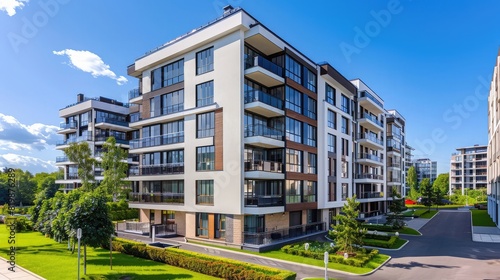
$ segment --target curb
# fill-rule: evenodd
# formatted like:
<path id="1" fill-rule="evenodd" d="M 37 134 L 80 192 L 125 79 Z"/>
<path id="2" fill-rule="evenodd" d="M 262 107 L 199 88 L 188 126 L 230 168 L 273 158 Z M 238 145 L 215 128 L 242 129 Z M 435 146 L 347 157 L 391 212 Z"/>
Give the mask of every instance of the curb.
<path id="1" fill-rule="evenodd" d="M 28 274 L 41 280 L 46 280 L 46 278 L 44 278 L 39 275 L 36 275 L 38 274 L 32 272 L 21 266 L 16 264 L 16 268 L 18 268 L 22 270 Z M 7 262 L 7 260 L 5 258 L 1 257 L 0 256 L 0 260 Z M 0 273 L 0 275 L 3 275 L 3 273 Z M 10 277 L 9 279 L 11 279 Z"/>

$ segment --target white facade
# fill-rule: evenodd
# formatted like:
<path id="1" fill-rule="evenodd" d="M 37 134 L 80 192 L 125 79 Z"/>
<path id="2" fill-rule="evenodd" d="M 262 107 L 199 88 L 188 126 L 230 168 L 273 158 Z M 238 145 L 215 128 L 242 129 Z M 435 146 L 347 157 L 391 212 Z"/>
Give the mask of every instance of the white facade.
<path id="1" fill-rule="evenodd" d="M 461 190 L 462 195 L 466 194 L 465 190 L 469 189 L 486 188 L 487 182 L 487 145 L 476 145 L 471 147 L 456 148 L 457 152 L 451 155 L 450 166 L 449 193 L 451 193 L 457 189 Z"/>

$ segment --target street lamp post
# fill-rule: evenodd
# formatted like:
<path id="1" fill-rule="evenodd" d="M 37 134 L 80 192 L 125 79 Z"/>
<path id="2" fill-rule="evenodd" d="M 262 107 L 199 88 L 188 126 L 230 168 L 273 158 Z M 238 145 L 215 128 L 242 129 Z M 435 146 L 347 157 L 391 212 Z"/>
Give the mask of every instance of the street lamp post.
<path id="1" fill-rule="evenodd" d="M 82 236 L 82 230 L 83 229 L 79 228 L 77 230 L 78 247 L 78 271 L 77 278 L 78 276 L 77 280 L 81 279 L 80 278 L 80 240 Z"/>

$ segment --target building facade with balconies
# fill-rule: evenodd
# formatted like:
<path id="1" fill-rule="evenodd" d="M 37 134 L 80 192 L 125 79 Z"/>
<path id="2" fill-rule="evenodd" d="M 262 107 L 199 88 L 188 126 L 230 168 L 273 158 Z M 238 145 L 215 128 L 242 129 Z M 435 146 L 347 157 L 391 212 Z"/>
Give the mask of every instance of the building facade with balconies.
<path id="1" fill-rule="evenodd" d="M 386 164 L 387 182 L 386 180 L 387 192 L 387 199 L 391 199 L 392 188 L 403 197 L 405 197 L 407 193 L 406 186 L 406 165 L 405 167 L 407 152 L 406 154 L 405 135 L 405 124 L 406 122 L 403 116 L 396 110 L 387 110 L 386 119 Z"/>
<path id="2" fill-rule="evenodd" d="M 500 128 L 500 92 L 499 88 L 500 82 L 500 48 L 494 66 L 488 101 L 488 134 L 487 157 L 487 180 L 488 208 L 488 214 L 500 229 Z"/>
<path id="3" fill-rule="evenodd" d="M 68 147 L 70 143 L 86 141 L 93 152 L 91 155 L 99 160 L 102 152 L 102 147 L 107 138 L 111 136 L 115 138 L 118 145 L 127 150 L 129 146 L 127 135 L 131 130 L 128 126 L 129 119 L 128 118 L 130 109 L 129 104 L 103 97 L 91 98 L 87 98 L 82 94 L 78 94 L 76 103 L 67 106 L 59 111 L 59 116 L 64 119 L 60 125 L 60 129 L 57 133 L 62 135 L 64 139 L 56 143 L 56 149 L 61 151 Z M 78 166 L 74 163 L 69 161 L 67 157 L 64 155 L 56 157 L 56 165 L 64 170 L 64 178 L 56 181 L 61 187 L 62 191 L 69 191 L 81 186 L 81 181 L 78 177 Z M 97 182 L 103 179 L 102 174 L 103 170 L 96 165 L 94 173 Z"/>
<path id="4" fill-rule="evenodd" d="M 450 161 L 449 193 L 451 193 L 455 190 L 461 190 L 462 195 L 465 195 L 467 189 L 487 188 L 487 145 L 473 145 L 475 146 L 456 148 L 457 152 L 452 154 Z"/>
<path id="5" fill-rule="evenodd" d="M 386 112 L 384 108 L 384 101 L 360 79 L 356 79 L 351 81 L 357 88 L 357 93 L 354 111 L 355 117 L 355 126 L 352 132 L 356 139 L 353 151 L 354 163 L 353 169 L 354 173 L 354 192 L 357 198 L 360 202 L 360 211 L 362 216 L 367 217 L 377 215 L 386 212 L 387 182 L 386 177 L 387 173 L 386 168 L 386 143 L 385 138 L 386 125 L 385 120 Z"/>
<path id="6" fill-rule="evenodd" d="M 422 180 L 426 178 L 430 180 L 431 186 L 433 183 L 435 179 L 436 181 L 437 175 L 437 162 L 431 160 L 427 158 L 420 158 L 422 159 L 417 159 L 412 162 L 412 163 L 415 168 L 417 176 L 417 180 L 419 185 Z"/>

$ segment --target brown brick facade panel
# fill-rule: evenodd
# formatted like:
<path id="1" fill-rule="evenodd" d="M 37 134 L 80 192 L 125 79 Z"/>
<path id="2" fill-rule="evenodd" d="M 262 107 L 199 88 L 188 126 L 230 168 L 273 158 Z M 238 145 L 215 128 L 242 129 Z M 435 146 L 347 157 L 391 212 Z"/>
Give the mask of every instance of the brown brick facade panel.
<path id="1" fill-rule="evenodd" d="M 302 202 L 304 203 L 299 203 L 287 204 L 285 207 L 285 211 L 289 212 L 291 211 L 295 211 L 311 209 L 317 209 L 317 202 Z"/>
<path id="2" fill-rule="evenodd" d="M 317 174 L 308 174 L 291 172 L 287 172 L 286 175 L 286 179 L 289 180 L 302 180 L 313 181 L 317 181 Z"/>
<path id="3" fill-rule="evenodd" d="M 311 153 L 317 154 L 317 148 L 302 144 L 290 141 L 286 141 L 286 148 L 295 149 L 295 150 L 304 151 Z"/>
<path id="4" fill-rule="evenodd" d="M 313 126 L 317 127 L 317 121 L 307 117 L 303 115 L 289 109 L 285 109 L 286 116 L 295 119 Z"/>
<path id="5" fill-rule="evenodd" d="M 215 130 L 214 135 L 215 157 L 215 170 L 222 171 L 223 169 L 224 164 L 223 159 L 223 111 L 221 107 L 220 109 L 216 110 L 215 113 Z"/>
<path id="6" fill-rule="evenodd" d="M 317 94 L 314 92 L 306 88 L 300 84 L 291 79 L 287 77 L 286 78 L 286 84 L 292 88 L 305 94 L 312 98 L 312 99 L 317 100 Z"/>

